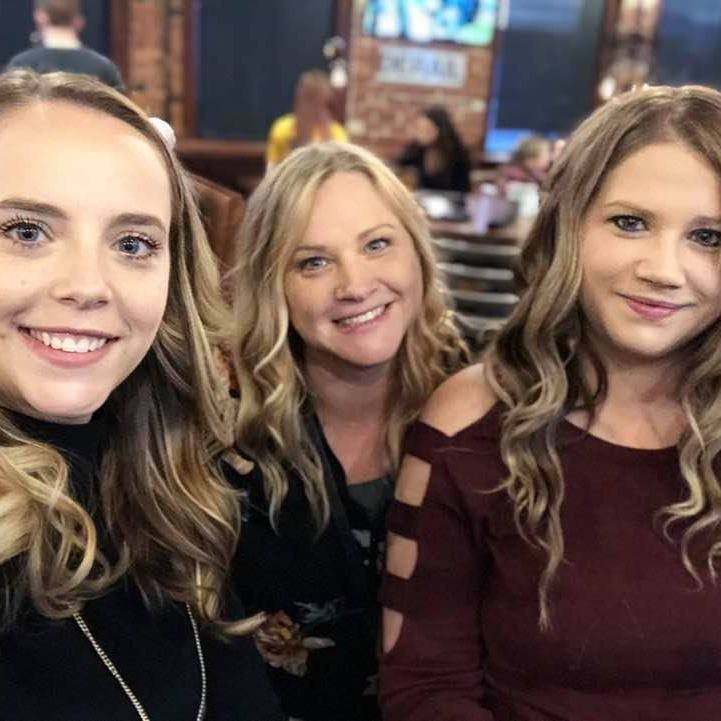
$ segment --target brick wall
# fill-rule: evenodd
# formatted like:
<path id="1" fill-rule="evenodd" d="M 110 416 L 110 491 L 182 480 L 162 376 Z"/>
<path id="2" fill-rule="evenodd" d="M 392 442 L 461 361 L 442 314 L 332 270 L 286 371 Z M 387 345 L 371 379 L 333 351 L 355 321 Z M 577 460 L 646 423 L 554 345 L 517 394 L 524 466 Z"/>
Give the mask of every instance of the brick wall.
<path id="1" fill-rule="evenodd" d="M 407 142 L 409 130 L 414 119 L 423 108 L 433 104 L 443 104 L 448 108 L 465 142 L 474 150 L 480 147 L 485 131 L 486 106 L 490 91 L 493 53 L 493 47 L 480 48 L 456 45 L 441 46 L 447 50 L 463 53 L 466 57 L 467 73 L 465 85 L 459 89 L 382 83 L 376 80 L 382 45 L 411 46 L 407 43 L 383 41 L 361 35 L 362 2 L 355 2 L 352 18 L 346 123 L 353 138 L 387 158 L 393 158 Z M 185 48 L 185 1 L 181 0 L 128 0 L 128 59 L 125 79 L 131 98 L 149 113 L 169 120 L 179 137 L 186 135 L 183 109 L 186 95 L 183 59 Z"/>
<path id="2" fill-rule="evenodd" d="M 184 43 L 184 0 L 130 0 L 128 7 L 128 65 L 125 78 L 130 97 L 150 114 L 161 117 L 171 122 L 178 136 L 184 135 L 183 103 L 185 94 L 183 65 Z"/>
<path id="3" fill-rule="evenodd" d="M 463 53 L 466 57 L 467 71 L 465 86 L 458 88 L 442 88 L 414 85 L 402 85 L 378 82 L 376 78 L 380 64 L 380 54 L 382 45 L 414 47 L 402 41 L 384 41 L 362 35 L 361 27 L 363 3 L 355 2 L 352 20 L 349 66 L 349 82 L 346 112 L 346 124 L 354 141 L 361 143 L 387 159 L 395 157 L 409 140 L 409 132 L 414 119 L 421 110 L 433 104 L 442 104 L 449 110 L 459 131 L 467 145 L 474 150 L 480 147 L 485 131 L 486 108 L 491 88 L 493 47 L 473 47 L 457 45 L 432 46 Z"/>

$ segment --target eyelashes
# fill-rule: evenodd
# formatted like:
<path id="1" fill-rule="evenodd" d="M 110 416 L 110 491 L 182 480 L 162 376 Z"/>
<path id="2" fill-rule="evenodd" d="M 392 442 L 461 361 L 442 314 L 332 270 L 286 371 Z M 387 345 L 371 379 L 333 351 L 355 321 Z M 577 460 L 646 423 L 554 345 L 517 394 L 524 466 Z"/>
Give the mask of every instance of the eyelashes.
<path id="1" fill-rule="evenodd" d="M 715 229 L 705 228 L 700 228 L 692 231 L 691 235 L 696 243 L 704 247 L 711 248 L 718 248 L 721 244 L 721 231 Z"/>
<path id="2" fill-rule="evenodd" d="M 27 247 L 37 245 L 41 234 L 49 238 L 49 229 L 47 225 L 41 221 L 24 216 L 18 215 L 0 225 L 0 232 L 11 240 L 15 244 L 22 245 Z M 13 231 L 18 231 L 28 234 L 24 237 L 13 236 Z"/>
<path id="3" fill-rule="evenodd" d="M 608 217 L 608 221 L 617 230 L 626 235 L 630 236 L 634 236 L 649 230 L 649 225 L 645 219 L 639 216 L 628 214 L 619 214 Z M 712 249 L 721 247 L 721 230 L 713 228 L 703 227 L 699 227 L 688 231 L 687 237 L 702 247 Z"/>
<path id="4" fill-rule="evenodd" d="M 16 215 L 0 225 L 0 235 L 5 236 L 15 245 L 31 251 L 44 246 L 53 240 L 53 236 L 50 226 L 42 220 L 21 215 Z M 124 258 L 135 262 L 148 260 L 157 254 L 164 244 L 144 232 L 126 231 L 111 243 L 111 247 L 117 250 Z"/>
<path id="5" fill-rule="evenodd" d="M 319 271 L 325 268 L 332 262 L 332 258 L 324 255 L 315 255 L 302 258 L 295 263 L 295 267 L 302 272 L 311 273 Z M 365 243 L 363 247 L 363 252 L 367 255 L 380 255 L 393 244 L 393 240 L 389 237 L 382 236 L 373 238 Z"/>
<path id="6" fill-rule="evenodd" d="M 123 236 L 113 244 L 130 259 L 134 261 L 141 261 L 149 258 L 157 254 L 162 244 L 147 235 L 140 233 L 131 233 Z M 145 252 L 141 251 L 144 246 Z"/>
<path id="7" fill-rule="evenodd" d="M 631 233 L 641 231 L 646 229 L 646 224 L 644 220 L 638 216 L 628 215 L 615 215 L 609 218 L 609 222 L 613 224 L 619 231 Z"/>
<path id="8" fill-rule="evenodd" d="M 379 237 L 371 240 L 365 246 L 367 251 L 371 253 L 377 253 L 383 251 L 391 245 L 391 239 L 386 237 Z"/>
<path id="9" fill-rule="evenodd" d="M 328 260 L 321 256 L 314 256 L 312 257 L 304 258 L 297 263 L 297 268 L 301 271 L 311 272 L 320 270 L 328 265 Z"/>

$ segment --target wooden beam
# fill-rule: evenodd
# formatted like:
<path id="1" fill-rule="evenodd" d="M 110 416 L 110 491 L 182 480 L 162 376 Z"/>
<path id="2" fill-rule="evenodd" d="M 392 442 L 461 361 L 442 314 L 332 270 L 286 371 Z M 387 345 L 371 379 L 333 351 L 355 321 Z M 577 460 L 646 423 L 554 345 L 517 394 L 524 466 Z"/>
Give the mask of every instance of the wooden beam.
<path id="1" fill-rule="evenodd" d="M 183 0 L 184 16 L 184 47 L 183 74 L 183 109 L 185 137 L 195 137 L 197 133 L 197 96 L 198 76 L 201 6 L 203 0 Z"/>
<path id="2" fill-rule="evenodd" d="M 129 38 L 130 22 L 128 4 L 127 0 L 110 0 L 109 6 L 110 14 L 110 40 L 109 44 L 112 58 L 119 69 L 124 82 L 127 86 L 129 73 Z"/>

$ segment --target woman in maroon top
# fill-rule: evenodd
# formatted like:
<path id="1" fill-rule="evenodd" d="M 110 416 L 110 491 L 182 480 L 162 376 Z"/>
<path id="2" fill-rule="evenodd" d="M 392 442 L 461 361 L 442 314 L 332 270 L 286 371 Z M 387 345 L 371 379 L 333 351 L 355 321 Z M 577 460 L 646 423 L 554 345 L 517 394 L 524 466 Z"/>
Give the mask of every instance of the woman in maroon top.
<path id="1" fill-rule="evenodd" d="M 435 393 L 410 438 L 388 524 L 390 528 L 381 690 L 385 721 L 712 721 L 721 717 L 721 590 L 715 586 L 715 558 L 721 550 L 721 322 L 721 94 L 707 88 L 653 88 L 627 94 L 599 109 L 578 128 L 552 172 L 548 194 L 521 258 L 523 290 L 515 313 L 488 349 L 484 364 L 458 373 Z"/>

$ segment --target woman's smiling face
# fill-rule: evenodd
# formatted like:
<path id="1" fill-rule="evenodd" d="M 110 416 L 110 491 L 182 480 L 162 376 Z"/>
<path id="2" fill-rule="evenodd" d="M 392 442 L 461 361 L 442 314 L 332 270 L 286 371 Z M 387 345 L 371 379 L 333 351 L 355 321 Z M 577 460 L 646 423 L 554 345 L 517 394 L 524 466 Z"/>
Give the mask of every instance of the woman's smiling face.
<path id="1" fill-rule="evenodd" d="M 631 363 L 664 360 L 718 319 L 721 314 L 721 181 L 700 155 L 677 141 L 649 145 L 632 154 L 609 174 L 586 215 L 581 230 L 581 257 L 583 272 L 581 302 L 595 346 L 602 356 L 610 355 Z"/>
<path id="2" fill-rule="evenodd" d="M 285 283 L 285 292 L 292 326 L 304 342 L 306 361 L 323 356 L 328 360 L 357 368 L 377 366 L 390 363 L 396 355 L 411 323 L 421 308 L 423 293 L 422 271 L 413 239 L 382 200 L 370 180 L 360 172 L 342 172 L 334 175 L 322 184 L 315 198 L 306 230 L 293 252 Z"/>
<path id="3" fill-rule="evenodd" d="M 0 405 L 35 417 L 69 423 L 85 422 L 145 357 L 158 331 L 167 301 L 170 267 L 171 187 L 165 164 L 157 149 L 133 127 L 104 113 L 64 101 L 36 102 L 0 115 L 0 272 Z"/>

